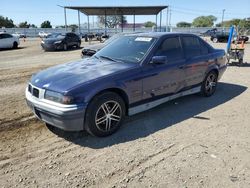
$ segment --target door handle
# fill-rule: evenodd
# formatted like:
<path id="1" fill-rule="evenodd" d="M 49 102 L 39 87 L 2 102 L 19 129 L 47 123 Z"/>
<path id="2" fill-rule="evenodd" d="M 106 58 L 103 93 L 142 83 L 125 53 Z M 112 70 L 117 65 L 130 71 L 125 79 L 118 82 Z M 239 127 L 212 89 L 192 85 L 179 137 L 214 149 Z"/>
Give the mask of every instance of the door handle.
<path id="1" fill-rule="evenodd" d="M 180 69 L 184 69 L 188 66 L 184 65 L 181 65 L 177 67 Z"/>

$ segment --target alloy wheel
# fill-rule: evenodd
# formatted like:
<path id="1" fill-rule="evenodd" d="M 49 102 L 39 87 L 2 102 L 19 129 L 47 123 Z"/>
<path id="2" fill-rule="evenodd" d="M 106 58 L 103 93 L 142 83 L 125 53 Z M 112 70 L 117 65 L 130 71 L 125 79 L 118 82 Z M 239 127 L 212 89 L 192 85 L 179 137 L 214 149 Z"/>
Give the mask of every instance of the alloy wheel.
<path id="1" fill-rule="evenodd" d="M 95 118 L 95 122 L 96 126 L 100 131 L 107 132 L 115 128 L 119 123 L 121 119 L 122 115 L 122 111 L 121 107 L 119 103 L 115 101 L 107 101 L 100 106 L 96 113 Z"/>
<path id="2" fill-rule="evenodd" d="M 209 94 L 213 93 L 216 87 L 217 83 L 217 76 L 214 74 L 210 74 L 207 78 L 205 85 L 205 89 L 208 94 Z"/>

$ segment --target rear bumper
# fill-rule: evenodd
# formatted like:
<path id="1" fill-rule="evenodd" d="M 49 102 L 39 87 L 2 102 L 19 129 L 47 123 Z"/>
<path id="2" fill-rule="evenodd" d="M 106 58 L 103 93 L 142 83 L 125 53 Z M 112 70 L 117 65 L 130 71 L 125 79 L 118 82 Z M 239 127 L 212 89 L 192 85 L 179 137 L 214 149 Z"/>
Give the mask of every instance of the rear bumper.
<path id="1" fill-rule="evenodd" d="M 84 118 L 86 105 L 62 105 L 60 104 L 56 105 L 49 101 L 48 100 L 34 97 L 26 88 L 25 96 L 26 94 L 26 100 L 27 104 L 31 109 L 36 116 L 36 117 L 45 122 L 51 125 L 64 130 L 67 131 L 80 131 L 84 129 Z"/>

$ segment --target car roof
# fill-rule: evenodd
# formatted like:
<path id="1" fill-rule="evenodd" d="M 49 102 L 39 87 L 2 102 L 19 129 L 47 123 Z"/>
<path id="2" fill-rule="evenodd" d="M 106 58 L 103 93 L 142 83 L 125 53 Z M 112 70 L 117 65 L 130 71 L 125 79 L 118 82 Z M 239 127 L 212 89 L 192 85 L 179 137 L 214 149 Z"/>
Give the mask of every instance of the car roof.
<path id="1" fill-rule="evenodd" d="M 183 35 L 198 36 L 193 34 L 188 33 L 184 33 L 172 32 L 171 33 L 167 32 L 148 32 L 146 33 L 139 33 L 127 34 L 127 36 L 134 36 L 149 37 L 156 38 L 160 38 L 164 36 L 170 36 Z"/>

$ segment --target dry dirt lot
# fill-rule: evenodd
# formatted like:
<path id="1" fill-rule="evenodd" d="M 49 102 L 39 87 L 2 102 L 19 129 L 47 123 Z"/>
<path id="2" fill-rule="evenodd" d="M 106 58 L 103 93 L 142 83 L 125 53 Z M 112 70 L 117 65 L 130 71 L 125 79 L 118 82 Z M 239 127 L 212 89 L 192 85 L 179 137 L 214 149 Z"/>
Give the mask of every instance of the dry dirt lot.
<path id="1" fill-rule="evenodd" d="M 80 49 L 67 52 L 43 52 L 40 48 L 38 40 L 30 40 L 21 43 L 21 49 L 0 51 L 0 183 L 1 187 L 148 187 L 250 187 L 250 82 L 250 44 L 247 44 L 245 58 L 246 63 L 243 67 L 229 66 L 220 83 L 216 94 L 208 99 L 195 95 L 184 97 L 167 103 L 149 111 L 127 118 L 124 124 L 116 134 L 106 138 L 97 138 L 90 136 L 83 132 L 66 134 L 62 132 L 55 134 L 49 131 L 42 122 L 35 120 L 25 103 L 24 92 L 26 84 L 32 74 L 49 66 L 79 59 L 80 55 Z M 212 44 L 216 47 L 225 48 L 225 44 Z"/>

